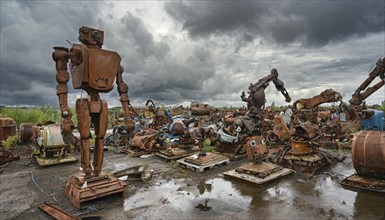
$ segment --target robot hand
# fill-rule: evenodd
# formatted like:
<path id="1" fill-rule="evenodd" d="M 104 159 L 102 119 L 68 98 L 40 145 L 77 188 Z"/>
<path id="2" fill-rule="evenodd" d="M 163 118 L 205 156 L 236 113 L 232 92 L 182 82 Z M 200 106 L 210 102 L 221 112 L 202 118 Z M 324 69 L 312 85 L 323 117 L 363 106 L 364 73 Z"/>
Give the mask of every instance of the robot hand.
<path id="1" fill-rule="evenodd" d="M 245 93 L 246 92 L 242 91 L 242 95 L 240 96 L 243 100 L 245 97 Z"/>
<path id="2" fill-rule="evenodd" d="M 61 122 L 61 130 L 63 138 L 64 143 L 69 144 L 73 143 L 74 140 L 73 131 L 75 127 L 73 121 L 70 119 L 63 118 Z"/>
<path id="3" fill-rule="evenodd" d="M 133 137 L 135 133 L 135 121 L 133 119 L 129 118 L 126 118 L 124 119 L 125 123 L 125 130 L 129 135 L 130 139 L 133 138 Z"/>
<path id="4" fill-rule="evenodd" d="M 70 119 L 64 119 L 63 117 L 61 124 L 61 130 L 63 134 L 68 134 L 68 133 L 72 134 L 72 130 L 73 131 L 75 127 L 73 121 Z"/>

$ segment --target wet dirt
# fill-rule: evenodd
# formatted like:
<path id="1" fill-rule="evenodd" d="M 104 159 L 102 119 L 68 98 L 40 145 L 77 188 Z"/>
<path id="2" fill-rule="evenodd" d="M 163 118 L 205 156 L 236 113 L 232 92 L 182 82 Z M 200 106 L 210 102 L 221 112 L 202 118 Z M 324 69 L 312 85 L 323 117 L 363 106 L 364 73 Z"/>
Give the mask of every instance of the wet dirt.
<path id="1" fill-rule="evenodd" d="M 225 179 L 221 173 L 235 168 L 247 162 L 246 160 L 232 161 L 229 165 L 225 165 L 200 173 L 180 168 L 175 162 L 167 162 L 156 157 L 140 158 L 129 158 L 123 154 L 116 154 L 112 152 L 105 152 L 103 170 L 107 173 L 141 164 L 148 164 L 150 169 L 154 170 L 152 179 L 146 182 L 140 181 L 129 181 L 124 193 L 84 203 L 80 209 L 75 208 L 64 195 L 64 185 L 68 177 L 72 174 L 79 171 L 79 162 L 43 168 L 30 164 L 29 155 L 22 155 L 21 159 L 10 163 L 0 174 L 0 192 L 1 196 L 0 211 L 0 219 L 52 219 L 37 208 L 44 202 L 50 203 L 77 217 L 83 218 L 98 217 L 102 219 L 250 219 L 262 218 L 267 219 L 329 218 L 348 219 L 385 219 L 385 194 L 371 192 L 363 190 L 353 190 L 342 187 L 339 182 L 355 172 L 351 161 L 350 152 L 346 151 L 347 158 L 344 162 L 318 172 L 315 176 L 292 174 L 261 186 L 254 186 L 236 180 Z M 37 186 L 32 181 L 31 171 Z"/>

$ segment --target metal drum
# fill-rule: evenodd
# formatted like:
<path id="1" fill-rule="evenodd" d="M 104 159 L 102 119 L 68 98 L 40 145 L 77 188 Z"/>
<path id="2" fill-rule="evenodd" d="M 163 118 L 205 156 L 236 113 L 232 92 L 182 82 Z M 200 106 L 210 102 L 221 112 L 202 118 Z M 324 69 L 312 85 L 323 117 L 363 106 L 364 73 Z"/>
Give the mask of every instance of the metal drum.
<path id="1" fill-rule="evenodd" d="M 0 143 L 2 140 L 6 140 L 9 136 L 13 136 L 16 135 L 16 123 L 12 118 L 8 117 L 3 117 L 1 118 L 0 119 Z"/>
<path id="2" fill-rule="evenodd" d="M 41 132 L 42 144 L 45 148 L 46 147 L 65 146 L 66 145 L 63 139 L 63 137 L 61 133 L 61 129 L 59 125 L 53 124 L 48 124 L 50 125 L 43 126 L 43 132 Z"/>
<path id="3" fill-rule="evenodd" d="M 19 127 L 19 129 L 21 140 L 26 142 L 30 141 L 33 135 L 33 124 L 31 123 L 21 123 Z"/>
<path id="4" fill-rule="evenodd" d="M 210 105 L 206 104 L 199 103 L 195 102 L 192 102 L 190 105 L 191 114 L 194 115 L 210 115 L 211 110 L 212 112 L 212 107 Z"/>
<path id="5" fill-rule="evenodd" d="M 358 174 L 364 176 L 377 177 L 375 178 L 385 179 L 385 132 L 377 131 L 360 131 L 354 136 L 352 144 L 352 155 L 353 165 Z"/>

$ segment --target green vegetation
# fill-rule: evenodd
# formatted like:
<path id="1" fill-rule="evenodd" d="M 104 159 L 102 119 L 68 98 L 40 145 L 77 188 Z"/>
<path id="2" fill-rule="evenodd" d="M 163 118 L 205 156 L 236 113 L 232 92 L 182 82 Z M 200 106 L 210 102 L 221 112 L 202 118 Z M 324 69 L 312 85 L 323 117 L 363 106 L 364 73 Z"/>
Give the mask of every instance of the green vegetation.
<path id="1" fill-rule="evenodd" d="M 211 141 L 209 139 L 205 139 L 203 143 L 203 151 L 206 152 L 211 152 L 213 151 L 213 147 L 211 145 Z"/>
<path id="2" fill-rule="evenodd" d="M 384 101 L 382 105 L 379 109 L 380 110 L 385 111 L 385 103 Z"/>
<path id="3" fill-rule="evenodd" d="M 0 108 L 0 117 L 10 117 L 16 122 L 18 127 L 22 123 L 42 124 L 48 121 L 52 121 L 56 123 L 60 123 L 61 117 L 59 109 L 52 106 L 45 105 L 47 106 L 27 108 L 23 107 L 6 107 Z M 70 109 L 73 115 L 72 119 L 76 126 L 77 122 L 76 111 L 74 107 Z"/>
<path id="4" fill-rule="evenodd" d="M 15 136 L 10 136 L 5 140 L 2 141 L 2 142 L 4 149 L 8 150 L 13 149 L 20 143 L 21 143 L 20 136 L 18 135 L 13 135 Z"/>

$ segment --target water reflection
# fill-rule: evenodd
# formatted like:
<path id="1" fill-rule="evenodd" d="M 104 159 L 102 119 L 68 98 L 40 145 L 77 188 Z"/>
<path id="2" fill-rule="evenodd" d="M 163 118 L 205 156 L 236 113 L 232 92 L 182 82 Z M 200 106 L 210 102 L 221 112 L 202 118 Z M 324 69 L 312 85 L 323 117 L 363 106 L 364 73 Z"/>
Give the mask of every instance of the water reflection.
<path id="1" fill-rule="evenodd" d="M 206 218 L 220 218 L 224 216 L 230 216 L 243 219 L 253 218 L 284 219 L 311 218 L 374 219 L 383 219 L 385 215 L 385 198 L 383 194 L 364 191 L 352 191 L 344 188 L 339 184 L 339 180 L 325 174 L 320 174 L 314 177 L 308 178 L 298 175 L 292 175 L 261 186 L 248 185 L 238 181 L 228 180 L 220 178 L 195 180 L 191 179 L 182 179 L 159 183 L 147 189 L 139 189 L 134 195 L 130 195 L 124 202 L 124 210 L 139 218 L 179 218 L 199 219 Z"/>
<path id="2" fill-rule="evenodd" d="M 204 194 L 204 193 L 207 189 L 207 193 L 208 192 L 210 193 L 212 189 L 213 185 L 212 182 L 208 182 L 204 179 L 200 179 L 199 184 L 198 182 L 197 188 L 199 192 L 199 194 Z"/>
<path id="3" fill-rule="evenodd" d="M 383 193 L 379 193 L 362 190 L 357 190 L 356 199 L 355 197 L 354 205 L 354 209 L 355 207 L 353 218 L 356 219 L 385 219 L 385 197 Z"/>
<path id="4" fill-rule="evenodd" d="M 202 213 L 208 213 L 211 216 L 223 216 L 227 213 L 238 213 L 247 210 L 251 201 L 251 197 L 243 195 L 235 188 L 233 187 L 232 183 L 221 178 L 215 178 L 210 180 L 200 179 L 197 183 L 190 179 L 184 180 L 174 180 L 167 182 L 161 182 L 147 189 L 140 189 L 135 194 L 128 197 L 124 203 L 124 210 L 131 213 L 133 212 L 146 210 L 145 215 L 138 218 L 150 218 L 154 217 L 159 218 L 163 218 L 160 216 L 152 216 L 151 213 L 160 212 L 157 210 L 162 210 L 162 213 L 168 213 L 167 218 L 199 218 Z M 201 212 L 200 210 L 207 211 L 205 212 Z M 182 210 L 183 214 L 180 214 Z"/>

